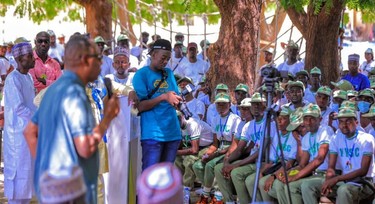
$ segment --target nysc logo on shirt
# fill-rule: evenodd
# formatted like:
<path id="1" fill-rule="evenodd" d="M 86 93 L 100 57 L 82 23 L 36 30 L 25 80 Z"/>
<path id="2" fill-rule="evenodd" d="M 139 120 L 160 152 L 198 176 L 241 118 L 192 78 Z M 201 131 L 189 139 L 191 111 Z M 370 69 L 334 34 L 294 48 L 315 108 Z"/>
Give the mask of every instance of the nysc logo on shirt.
<path id="1" fill-rule="evenodd" d="M 165 80 L 160 86 L 159 88 L 168 88 L 169 86 L 167 82 Z M 156 87 L 157 87 L 157 86 L 160 82 L 162 80 L 155 80 L 153 86 Z"/>

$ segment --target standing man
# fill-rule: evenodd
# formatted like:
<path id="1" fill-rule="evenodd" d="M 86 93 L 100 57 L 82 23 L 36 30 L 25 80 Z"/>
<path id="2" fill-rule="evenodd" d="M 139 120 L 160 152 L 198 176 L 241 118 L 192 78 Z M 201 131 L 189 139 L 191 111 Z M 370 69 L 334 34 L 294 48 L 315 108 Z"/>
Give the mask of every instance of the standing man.
<path id="1" fill-rule="evenodd" d="M 197 86 L 203 76 L 208 70 L 206 70 L 206 64 L 204 61 L 197 58 L 197 44 L 193 42 L 188 44 L 188 62 L 186 67 L 183 71 L 183 75 L 187 77 L 189 77 L 196 83 L 193 85 Z"/>
<path id="2" fill-rule="evenodd" d="M 120 34 L 117 38 L 117 46 L 125 48 L 128 50 L 130 49 L 129 44 L 129 39 L 127 35 L 125 34 Z M 140 62 L 137 57 L 133 56 L 134 55 L 129 55 L 129 59 L 130 65 L 129 72 L 136 72 L 138 68 L 143 68 L 139 66 L 139 62 Z M 147 59 L 146 60 L 145 58 L 144 63 L 147 63 Z"/>
<path id="3" fill-rule="evenodd" d="M 205 70 L 208 70 L 210 68 L 211 64 L 209 59 L 208 56 L 209 49 L 210 43 L 208 40 L 203 40 L 200 42 L 200 46 L 202 50 L 202 52 L 200 52 L 197 56 L 197 58 L 203 60 L 205 63 L 206 61 L 206 66 Z"/>
<path id="4" fill-rule="evenodd" d="M 142 171 L 154 164 L 165 161 L 170 162 L 174 162 L 177 150 L 181 140 L 181 134 L 180 127 L 176 113 L 176 110 L 181 99 L 176 81 L 171 70 L 165 68 L 171 56 L 171 45 L 169 41 L 162 39 L 155 41 L 150 54 L 151 56 L 151 62 L 149 66 L 146 66 L 137 71 L 133 79 L 133 84 L 138 97 L 140 100 L 138 107 L 141 117 L 141 135 L 142 157 Z"/>
<path id="5" fill-rule="evenodd" d="M 22 204 L 30 203 L 32 196 L 32 160 L 30 152 L 28 149 L 27 144 L 23 135 L 23 131 L 36 110 L 33 100 L 35 96 L 34 88 L 32 78 L 28 72 L 32 68 L 34 67 L 35 61 L 33 54 L 31 43 L 25 42 L 15 45 L 12 51 L 18 65 L 17 69 L 9 74 L 6 81 L 4 89 L 5 97 L 5 107 L 4 140 L 4 195 L 7 197 L 10 204 Z"/>
<path id="6" fill-rule="evenodd" d="M 15 70 L 17 67 L 17 63 L 14 58 L 12 53 L 12 49 L 14 45 L 15 44 L 11 41 L 7 43 L 7 50 L 5 56 L 9 61 L 9 62 L 13 67 Z"/>
<path id="7" fill-rule="evenodd" d="M 183 45 L 184 41 L 184 37 L 183 33 L 179 32 L 175 35 L 175 41 L 177 42 L 178 41 L 182 42 Z"/>
<path id="8" fill-rule="evenodd" d="M 114 117 L 119 113 L 119 105 L 117 97 L 110 98 L 104 106 L 103 117 L 99 124 L 95 126 L 95 121 L 90 103 L 85 91 L 86 83 L 95 81 L 98 77 L 100 72 L 101 56 L 100 52 L 94 42 L 89 40 L 84 36 L 78 35 L 71 38 L 68 42 L 65 49 L 65 62 L 66 68 L 62 77 L 47 90 L 42 101 L 41 105 L 24 131 L 25 137 L 30 149 L 31 155 L 35 157 L 34 180 L 34 186 L 37 197 L 40 200 L 42 196 L 41 189 L 39 184 L 41 176 L 46 173 L 56 176 L 60 172 L 73 166 L 79 166 L 82 170 L 86 188 L 85 203 L 96 204 L 96 195 L 98 172 L 99 168 L 98 145 Z"/>
<path id="9" fill-rule="evenodd" d="M 147 53 L 147 43 L 149 39 L 149 33 L 145 32 L 142 32 L 141 35 L 141 44 L 138 46 L 134 47 L 130 50 L 130 54 L 138 58 L 139 62 L 140 62 L 146 59 Z"/>
<path id="10" fill-rule="evenodd" d="M 303 62 L 298 60 L 299 51 L 299 47 L 298 44 L 293 41 L 290 41 L 287 46 L 287 48 L 286 52 L 288 53 L 288 57 L 286 61 L 280 64 L 277 68 L 280 72 L 282 78 L 287 78 L 288 74 L 292 74 L 293 78 L 296 74 L 296 73 L 304 69 L 304 64 Z"/>
<path id="11" fill-rule="evenodd" d="M 172 69 L 173 73 L 184 77 L 183 71 L 187 68 L 187 66 L 189 63 L 188 59 L 184 56 L 183 55 L 182 50 L 183 46 L 182 42 L 178 41 L 177 41 L 174 46 L 172 56 L 167 66 L 171 69 Z"/>
<path id="12" fill-rule="evenodd" d="M 56 37 L 55 33 L 51 30 L 46 31 L 49 33 L 50 37 L 50 48 L 48 52 L 48 55 L 52 58 L 58 61 L 61 67 L 63 68 L 64 62 L 63 64 L 64 52 L 64 47 L 58 43 L 56 43 Z"/>
<path id="13" fill-rule="evenodd" d="M 358 71 L 359 66 L 359 62 L 360 56 L 357 54 L 351 54 L 350 56 L 349 54 L 348 61 L 349 73 L 345 75 L 342 79 L 344 79 L 350 82 L 353 86 L 356 91 L 360 91 L 366 88 L 370 88 L 370 82 L 368 78 L 363 74 Z"/>
<path id="14" fill-rule="evenodd" d="M 35 67 L 29 71 L 33 78 L 34 84 L 35 89 L 36 87 L 36 92 L 38 93 L 43 89 L 49 86 L 60 77 L 62 73 L 60 65 L 57 61 L 48 56 L 48 52 L 50 47 L 50 36 L 47 32 L 43 31 L 37 34 L 35 40 L 35 49 L 34 53 L 35 63 Z"/>
<path id="15" fill-rule="evenodd" d="M 100 75 L 102 76 L 100 77 L 104 77 L 109 74 L 113 74 L 115 71 L 113 67 L 112 68 L 112 63 L 113 63 L 112 59 L 107 56 L 103 55 L 102 58 L 101 71 Z M 104 37 L 98 36 L 94 39 L 94 41 L 99 48 L 100 52 L 100 54 L 103 54 L 105 43 Z"/>
<path id="16" fill-rule="evenodd" d="M 1 87 L 4 86 L 5 79 L 8 73 L 9 73 L 14 69 L 9 59 L 5 56 L 6 54 L 7 49 L 7 45 L 5 43 L 4 45 L 0 45 L 0 73 L 1 81 L 0 85 Z"/>

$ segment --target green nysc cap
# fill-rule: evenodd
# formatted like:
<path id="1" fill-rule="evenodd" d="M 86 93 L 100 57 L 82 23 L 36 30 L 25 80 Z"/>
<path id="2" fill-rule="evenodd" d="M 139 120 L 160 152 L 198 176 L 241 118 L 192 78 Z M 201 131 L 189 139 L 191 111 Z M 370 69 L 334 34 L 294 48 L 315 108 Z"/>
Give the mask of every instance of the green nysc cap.
<path id="1" fill-rule="evenodd" d="M 24 37 L 21 37 L 17 38 L 14 42 L 14 44 L 17 44 L 25 42 L 30 42 L 30 40 L 28 40 Z"/>
<path id="2" fill-rule="evenodd" d="M 321 71 L 318 67 L 314 67 L 314 68 L 310 70 L 310 74 L 317 74 L 321 75 Z"/>
<path id="3" fill-rule="evenodd" d="M 373 88 L 374 90 L 375 86 L 375 81 L 371 81 L 370 84 L 370 88 Z"/>
<path id="4" fill-rule="evenodd" d="M 286 131 L 293 131 L 299 127 L 303 122 L 303 112 L 302 108 L 298 108 L 293 112 L 291 113 L 290 118 L 290 122 L 286 129 L 288 130 Z"/>
<path id="5" fill-rule="evenodd" d="M 189 77 L 186 76 L 181 78 L 177 81 L 177 84 L 179 84 L 184 81 L 185 81 L 191 84 L 194 84 L 192 79 Z"/>
<path id="6" fill-rule="evenodd" d="M 182 41 L 176 41 L 174 45 L 175 46 L 179 45 L 183 45 Z"/>
<path id="7" fill-rule="evenodd" d="M 127 35 L 125 34 L 120 34 L 117 38 L 117 42 L 124 40 L 128 40 L 129 39 Z"/>
<path id="8" fill-rule="evenodd" d="M 348 90 L 347 92 L 347 96 L 350 97 L 357 97 L 358 95 L 358 91 L 354 90 Z"/>
<path id="9" fill-rule="evenodd" d="M 230 102 L 231 100 L 230 101 L 230 96 L 228 94 L 224 93 L 218 93 L 215 97 L 215 103 L 224 102 Z"/>
<path id="10" fill-rule="evenodd" d="M 249 89 L 247 85 L 241 83 L 237 85 L 235 89 L 235 91 L 242 91 L 248 93 Z"/>
<path id="11" fill-rule="evenodd" d="M 251 98 L 244 98 L 241 102 L 239 106 L 240 107 L 250 107 L 251 105 Z"/>
<path id="12" fill-rule="evenodd" d="M 251 103 L 260 102 L 260 103 L 265 102 L 266 102 L 266 99 L 263 97 L 262 96 L 260 93 L 256 92 L 252 95 L 251 99 Z"/>
<path id="13" fill-rule="evenodd" d="M 302 88 L 303 91 L 305 91 L 305 88 L 303 82 L 299 81 L 288 81 L 288 89 L 292 88 L 293 87 L 298 87 Z"/>
<path id="14" fill-rule="evenodd" d="M 290 40 L 287 45 L 287 47 L 289 47 L 295 49 L 299 49 L 299 47 L 297 43 L 296 43 L 292 40 Z"/>
<path id="15" fill-rule="evenodd" d="M 358 95 L 359 96 L 364 96 L 371 97 L 373 100 L 374 98 L 373 90 L 368 88 L 367 88 L 361 91 L 360 92 Z"/>
<path id="16" fill-rule="evenodd" d="M 97 36 L 96 38 L 95 36 L 94 42 L 97 43 L 105 43 L 105 41 L 103 37 L 101 36 Z"/>
<path id="17" fill-rule="evenodd" d="M 353 90 L 353 86 L 352 85 L 349 81 L 343 79 L 339 81 L 335 83 L 336 82 L 331 82 L 331 84 L 338 88 L 338 89 L 346 91 L 351 90 Z"/>
<path id="18" fill-rule="evenodd" d="M 347 100 L 347 92 L 342 90 L 337 90 L 333 92 L 333 98 L 340 98 L 344 100 Z"/>
<path id="19" fill-rule="evenodd" d="M 332 92 L 332 90 L 327 86 L 324 86 L 320 87 L 317 91 L 317 93 L 320 93 L 326 95 L 330 97 Z"/>
<path id="20" fill-rule="evenodd" d="M 207 79 L 206 76 L 202 76 L 201 81 L 200 79 L 199 84 L 204 84 L 205 83 Z"/>
<path id="21" fill-rule="evenodd" d="M 302 70 L 296 73 L 296 77 L 301 76 L 299 75 L 307 76 L 305 77 L 309 78 L 309 75 L 307 71 L 306 70 Z"/>
<path id="22" fill-rule="evenodd" d="M 350 108 L 344 108 L 342 109 L 341 109 L 336 117 L 337 118 L 357 118 L 356 111 Z"/>
<path id="23" fill-rule="evenodd" d="M 375 117 L 375 105 L 372 105 L 370 108 L 369 112 L 365 114 L 362 115 L 362 117 L 370 118 Z"/>
<path id="24" fill-rule="evenodd" d="M 290 116 L 293 111 L 287 106 L 283 106 L 281 109 L 280 114 L 278 115 L 283 116 Z"/>
<path id="25" fill-rule="evenodd" d="M 216 90 L 224 90 L 228 91 L 228 86 L 225 84 L 221 83 L 217 85 L 215 89 Z"/>
<path id="26" fill-rule="evenodd" d="M 343 101 L 339 109 L 339 110 L 347 108 L 351 109 L 356 111 L 357 109 L 356 103 L 355 101 L 345 100 L 347 101 Z"/>
<path id="27" fill-rule="evenodd" d="M 321 111 L 318 105 L 310 103 L 311 104 L 309 104 L 303 108 L 303 114 L 304 118 L 306 116 L 311 116 L 317 118 L 321 117 Z"/>

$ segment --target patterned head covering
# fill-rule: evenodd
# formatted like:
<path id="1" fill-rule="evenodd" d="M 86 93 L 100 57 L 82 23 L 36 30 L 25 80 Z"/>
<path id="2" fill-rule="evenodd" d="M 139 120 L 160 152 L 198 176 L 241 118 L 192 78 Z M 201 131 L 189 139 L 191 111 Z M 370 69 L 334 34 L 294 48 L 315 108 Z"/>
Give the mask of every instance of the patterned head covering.
<path id="1" fill-rule="evenodd" d="M 118 47 L 120 46 L 114 48 L 114 57 L 121 55 L 125 56 L 129 58 L 129 52 L 126 48 L 122 47 Z"/>
<path id="2" fill-rule="evenodd" d="M 33 52 L 31 44 L 28 42 L 21 42 L 23 43 L 19 43 L 15 45 L 12 49 L 12 53 L 14 57 L 15 58 L 16 58 L 23 55 L 30 53 L 32 53 Z"/>

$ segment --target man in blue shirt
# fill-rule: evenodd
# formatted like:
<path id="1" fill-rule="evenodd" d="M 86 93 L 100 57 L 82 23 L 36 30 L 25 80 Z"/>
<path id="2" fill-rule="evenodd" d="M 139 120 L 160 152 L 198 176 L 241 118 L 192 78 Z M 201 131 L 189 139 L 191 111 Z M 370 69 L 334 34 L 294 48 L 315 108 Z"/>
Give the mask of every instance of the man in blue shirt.
<path id="1" fill-rule="evenodd" d="M 352 54 L 348 56 L 348 61 L 349 73 L 342 78 L 343 79 L 348 80 L 353 86 L 356 91 L 360 91 L 366 88 L 370 88 L 370 82 L 367 76 L 364 75 L 358 71 L 359 65 L 359 60 L 360 56 L 357 54 Z"/>
<path id="2" fill-rule="evenodd" d="M 89 100 L 85 91 L 86 83 L 95 81 L 100 73 L 101 55 L 98 48 L 94 43 L 83 36 L 75 36 L 70 39 L 65 48 L 65 70 L 63 75 L 53 84 L 49 87 L 44 96 L 39 108 L 26 128 L 24 134 L 32 155 L 35 159 L 34 180 L 34 185 L 36 193 L 40 202 L 44 203 L 45 193 L 41 184 L 41 177 L 47 173 L 57 179 L 63 177 L 63 172 L 68 172 L 74 167 L 79 166 L 83 172 L 84 182 L 86 186 L 86 193 L 85 197 L 86 203 L 97 204 L 96 195 L 98 172 L 99 168 L 98 145 L 102 138 L 111 121 L 119 113 L 119 105 L 117 97 L 113 97 L 109 99 L 104 108 L 103 117 L 99 124 L 95 126 L 95 122 Z M 47 192 L 50 197 L 52 192 Z"/>
<path id="3" fill-rule="evenodd" d="M 133 79 L 133 85 L 140 101 L 138 107 L 141 117 L 141 134 L 142 156 L 142 171 L 148 167 L 160 162 L 174 162 L 179 144 L 182 138 L 178 119 L 176 114 L 176 110 L 181 99 L 176 81 L 171 70 L 165 68 L 171 56 L 171 45 L 169 41 L 162 39 L 155 42 L 150 53 L 151 57 L 151 64 L 142 68 L 137 71 Z"/>

